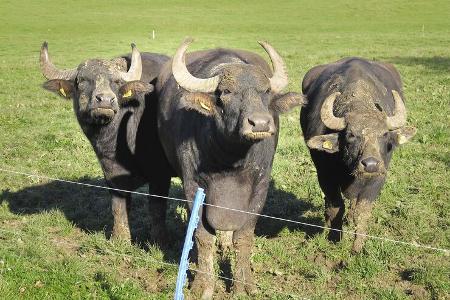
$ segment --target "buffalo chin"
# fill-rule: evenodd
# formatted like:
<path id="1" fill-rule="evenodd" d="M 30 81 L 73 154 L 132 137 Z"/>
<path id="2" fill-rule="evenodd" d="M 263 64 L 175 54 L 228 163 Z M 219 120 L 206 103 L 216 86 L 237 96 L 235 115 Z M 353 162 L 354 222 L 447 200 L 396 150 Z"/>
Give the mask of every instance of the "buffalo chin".
<path id="1" fill-rule="evenodd" d="M 247 132 L 242 135 L 246 138 L 245 139 L 252 141 L 257 141 L 262 140 L 266 138 L 270 137 L 275 134 L 271 132 Z"/>
<path id="2" fill-rule="evenodd" d="M 377 177 L 384 177 L 387 175 L 387 171 L 383 169 L 380 170 L 376 172 L 369 172 L 358 169 L 353 172 L 352 175 L 353 177 L 358 178 L 365 179 L 369 179 Z"/>
<path id="3" fill-rule="evenodd" d="M 100 124 L 106 124 L 110 122 L 114 117 L 116 112 L 112 109 L 108 108 L 96 108 L 91 110 L 90 114 L 95 123 Z"/>

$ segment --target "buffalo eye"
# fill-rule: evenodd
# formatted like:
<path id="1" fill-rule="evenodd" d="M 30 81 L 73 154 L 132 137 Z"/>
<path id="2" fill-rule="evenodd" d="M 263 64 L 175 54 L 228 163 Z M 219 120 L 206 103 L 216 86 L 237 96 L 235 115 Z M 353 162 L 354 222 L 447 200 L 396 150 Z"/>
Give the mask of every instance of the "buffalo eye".
<path id="1" fill-rule="evenodd" d="M 116 88 L 122 85 L 122 84 L 121 80 L 117 79 L 118 80 L 113 80 L 112 83 L 112 87 L 116 87 Z"/>
<path id="2" fill-rule="evenodd" d="M 86 88 L 87 85 L 87 81 L 83 79 L 78 79 L 77 82 L 77 86 L 81 89 L 82 89 Z"/>
<path id="3" fill-rule="evenodd" d="M 266 89 L 265 93 L 268 94 L 271 92 L 271 88 L 270 87 Z"/>
<path id="4" fill-rule="evenodd" d="M 223 101 L 222 97 L 226 97 L 227 95 L 231 94 L 231 91 L 229 89 L 225 89 L 219 92 L 216 92 L 216 105 L 222 108 L 224 105 L 224 99 Z"/>
<path id="5" fill-rule="evenodd" d="M 381 113 L 383 110 L 379 103 L 375 103 L 375 106 Z"/>
<path id="6" fill-rule="evenodd" d="M 349 132 L 347 136 L 347 139 L 351 141 L 353 141 L 357 138 L 356 137 L 352 132 Z"/>
<path id="7" fill-rule="evenodd" d="M 216 98 L 215 96 L 216 101 L 215 102 L 216 106 L 217 106 L 221 108 L 223 108 L 223 100 L 221 98 L 221 92 L 217 91 L 215 92 Z"/>
<path id="8" fill-rule="evenodd" d="M 219 96 L 217 99 L 216 97 L 216 105 L 221 108 L 223 107 L 223 102 L 220 98 Z"/>
<path id="9" fill-rule="evenodd" d="M 390 142 L 388 142 L 386 147 L 387 151 L 387 152 L 391 152 L 393 148 L 393 144 Z"/>

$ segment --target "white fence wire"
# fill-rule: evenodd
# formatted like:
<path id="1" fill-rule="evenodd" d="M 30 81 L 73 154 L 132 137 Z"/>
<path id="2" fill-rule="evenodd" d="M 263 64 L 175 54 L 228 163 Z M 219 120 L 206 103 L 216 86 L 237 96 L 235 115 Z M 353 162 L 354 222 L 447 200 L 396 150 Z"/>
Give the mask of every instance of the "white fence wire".
<path id="1" fill-rule="evenodd" d="M 372 235 L 353 232 L 353 231 L 334 229 L 319 225 L 272 216 L 264 214 L 260 214 L 252 212 L 205 203 L 203 204 L 214 207 L 257 216 L 270 219 L 291 223 L 299 225 L 317 228 L 325 230 L 332 230 L 346 234 L 363 236 L 370 239 L 374 239 L 393 243 L 411 246 L 436 251 L 443 252 L 447 255 L 450 254 L 450 250 L 444 248 L 421 244 L 414 242 L 410 242 L 398 240 L 391 238 Z M 170 197 L 134 191 L 114 188 L 86 183 L 79 182 L 40 175 L 17 171 L 8 169 L 0 168 L 0 172 L 37 178 L 65 183 L 72 184 L 94 188 L 124 192 L 144 196 L 149 196 L 184 202 L 192 202 L 192 200 Z"/>

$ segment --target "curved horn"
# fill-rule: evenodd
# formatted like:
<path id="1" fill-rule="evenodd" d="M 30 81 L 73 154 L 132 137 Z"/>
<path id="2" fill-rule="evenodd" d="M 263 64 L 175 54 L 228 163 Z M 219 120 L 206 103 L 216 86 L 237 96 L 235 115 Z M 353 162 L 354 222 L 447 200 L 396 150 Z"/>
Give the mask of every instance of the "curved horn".
<path id="1" fill-rule="evenodd" d="M 173 58 L 172 65 L 172 72 L 175 79 L 180 86 L 185 89 L 191 92 L 201 92 L 208 93 L 213 92 L 216 90 L 220 80 L 220 76 L 216 76 L 209 78 L 198 78 L 189 73 L 186 66 L 185 61 L 185 52 L 188 46 L 193 42 L 193 38 L 186 38 L 177 50 Z"/>
<path id="2" fill-rule="evenodd" d="M 77 73 L 77 69 L 63 70 L 58 69 L 54 66 L 49 57 L 48 52 L 48 44 L 45 40 L 41 47 L 40 56 L 40 62 L 41 70 L 43 74 L 46 78 L 50 80 L 54 79 L 75 80 Z"/>
<path id="3" fill-rule="evenodd" d="M 280 92 L 288 85 L 288 77 L 283 59 L 281 57 L 273 47 L 269 43 L 262 41 L 257 41 L 265 50 L 268 54 L 272 62 L 273 70 L 273 75 L 270 79 L 271 88 L 275 93 Z"/>
<path id="4" fill-rule="evenodd" d="M 405 125 L 406 123 L 406 116 L 407 118 L 406 109 L 404 103 L 401 97 L 397 91 L 393 90 L 392 89 L 392 93 L 394 100 L 395 104 L 393 116 L 388 116 L 387 119 L 387 123 L 388 129 L 393 130 L 401 127 Z"/>
<path id="5" fill-rule="evenodd" d="M 121 72 L 121 76 L 123 80 L 127 81 L 132 81 L 139 80 L 141 79 L 142 71 L 142 66 L 141 55 L 139 51 L 137 50 L 136 46 L 133 42 L 131 45 L 132 49 L 131 62 L 131 64 L 129 69 L 128 72 Z"/>
<path id="6" fill-rule="evenodd" d="M 339 92 L 335 92 L 327 97 L 323 103 L 321 109 L 321 119 L 324 124 L 329 128 L 335 130 L 340 130 L 344 129 L 346 125 L 345 118 L 341 117 L 338 117 L 334 116 L 333 109 L 333 105 L 336 98 L 338 96 L 342 93 Z"/>

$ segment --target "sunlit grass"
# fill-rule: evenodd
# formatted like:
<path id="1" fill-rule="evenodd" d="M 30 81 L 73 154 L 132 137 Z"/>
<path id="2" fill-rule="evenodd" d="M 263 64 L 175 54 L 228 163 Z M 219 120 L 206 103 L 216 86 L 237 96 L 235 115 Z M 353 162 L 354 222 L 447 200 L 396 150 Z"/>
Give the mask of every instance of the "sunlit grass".
<path id="1" fill-rule="evenodd" d="M 249 2 L 229 1 L 218 3 L 207 1 L 26 1 L 3 0 L 0 4 L 2 19 L 0 30 L 0 167 L 100 185 L 104 185 L 96 158 L 74 117 L 71 103 L 45 91 L 40 86 L 44 80 L 39 71 L 38 56 L 41 42 L 49 41 L 49 51 L 57 67 L 72 68 L 85 59 L 95 57 L 112 57 L 129 51 L 131 42 L 135 42 L 140 50 L 171 55 L 185 36 L 197 38 L 191 50 L 221 47 L 249 49 L 267 57 L 256 41 L 262 39 L 270 41 L 285 59 L 290 77 L 290 90 L 299 91 L 302 77 L 310 67 L 348 56 L 359 56 L 392 62 L 402 74 L 410 123 L 418 128 L 416 138 L 395 152 L 388 180 L 375 207 L 369 232 L 374 235 L 450 249 L 450 203 L 449 198 L 450 126 L 450 5 L 448 1 L 253 1 Z M 0 172 L 0 293 L 4 299 L 171 299 L 175 285 L 176 267 L 157 262 L 177 263 L 184 234 L 185 210 L 175 202 L 170 202 L 168 226 L 176 242 L 168 248 L 147 244 L 148 218 L 145 198 L 136 196 L 132 210 L 134 246 L 107 240 L 112 222 L 108 192 L 104 191 Z M 309 227 L 261 219 L 256 230 L 257 235 L 252 262 L 260 290 L 257 299 L 289 299 L 289 294 L 315 299 L 445 299 L 450 297 L 449 257 L 439 252 L 369 239 L 362 254 L 353 257 L 349 253 L 351 238 L 347 236 L 341 244 L 329 244 L 322 233 Z M 323 200 L 314 169 L 299 130 L 299 109 L 281 118 L 281 133 L 273 170 L 273 181 L 264 213 L 323 226 Z M 232 297 L 224 291 L 225 282 L 218 280 L 217 299 Z M 182 198 L 179 181 L 175 180 L 171 195 Z M 157 38 L 150 39 L 153 29 Z"/>

